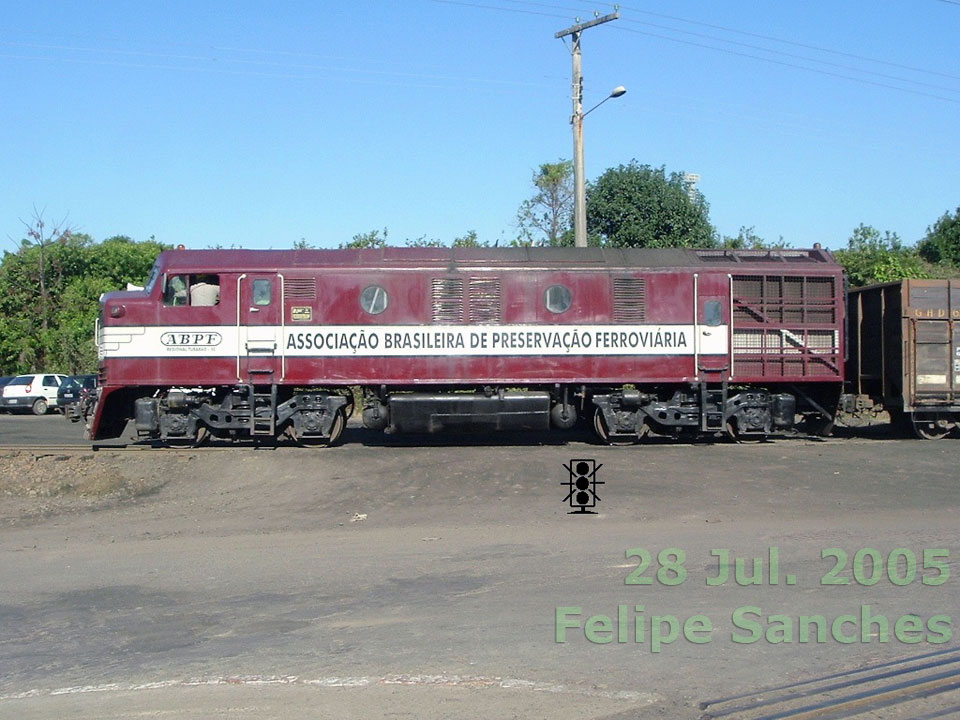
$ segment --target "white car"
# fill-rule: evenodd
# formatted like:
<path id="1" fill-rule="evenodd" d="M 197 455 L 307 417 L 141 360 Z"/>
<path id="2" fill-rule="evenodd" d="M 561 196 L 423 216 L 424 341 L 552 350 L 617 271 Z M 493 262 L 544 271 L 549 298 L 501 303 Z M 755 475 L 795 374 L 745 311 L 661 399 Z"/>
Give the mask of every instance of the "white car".
<path id="1" fill-rule="evenodd" d="M 60 374 L 28 374 L 17 376 L 2 388 L 2 396 L 0 396 L 0 409 L 8 411 L 31 411 L 36 415 L 43 415 L 47 413 L 48 409 L 57 405 L 57 393 L 60 386 L 68 376 Z"/>

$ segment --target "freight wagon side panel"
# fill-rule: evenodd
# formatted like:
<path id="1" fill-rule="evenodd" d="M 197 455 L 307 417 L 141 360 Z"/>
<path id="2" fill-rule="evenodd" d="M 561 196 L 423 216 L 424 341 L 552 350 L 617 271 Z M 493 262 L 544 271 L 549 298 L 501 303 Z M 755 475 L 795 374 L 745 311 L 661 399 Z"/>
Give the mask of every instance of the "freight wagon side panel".
<path id="1" fill-rule="evenodd" d="M 939 408 L 960 406 L 960 282 L 948 280 L 906 280 L 902 286 L 903 311 L 901 321 L 902 335 L 905 339 L 903 346 L 903 364 L 904 408 L 909 411 L 935 407 Z"/>

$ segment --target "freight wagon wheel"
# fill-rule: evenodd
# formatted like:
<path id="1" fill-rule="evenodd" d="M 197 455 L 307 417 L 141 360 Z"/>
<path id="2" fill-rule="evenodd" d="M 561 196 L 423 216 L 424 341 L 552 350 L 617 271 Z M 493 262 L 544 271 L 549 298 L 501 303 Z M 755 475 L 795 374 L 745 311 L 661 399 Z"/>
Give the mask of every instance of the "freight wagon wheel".
<path id="1" fill-rule="evenodd" d="M 934 440 L 941 439 L 947 436 L 955 426 L 954 423 L 938 415 L 918 415 L 914 412 L 911 416 L 913 430 L 918 438 L 928 440 Z"/>

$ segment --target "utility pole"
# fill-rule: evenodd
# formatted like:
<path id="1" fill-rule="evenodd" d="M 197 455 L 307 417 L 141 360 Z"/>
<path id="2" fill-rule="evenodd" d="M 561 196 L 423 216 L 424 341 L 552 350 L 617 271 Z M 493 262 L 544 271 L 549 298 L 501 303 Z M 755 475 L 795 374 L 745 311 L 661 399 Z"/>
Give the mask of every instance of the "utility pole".
<path id="1" fill-rule="evenodd" d="M 575 247 L 587 247 L 584 155 L 583 150 L 583 94 L 582 61 L 580 41 L 582 31 L 586 29 L 620 18 L 620 13 L 617 11 L 585 23 L 578 22 L 574 26 L 555 33 L 555 38 L 572 37 L 572 58 L 573 72 L 572 89 L 573 111 L 571 122 L 573 127 L 575 199 L 574 213 Z"/>

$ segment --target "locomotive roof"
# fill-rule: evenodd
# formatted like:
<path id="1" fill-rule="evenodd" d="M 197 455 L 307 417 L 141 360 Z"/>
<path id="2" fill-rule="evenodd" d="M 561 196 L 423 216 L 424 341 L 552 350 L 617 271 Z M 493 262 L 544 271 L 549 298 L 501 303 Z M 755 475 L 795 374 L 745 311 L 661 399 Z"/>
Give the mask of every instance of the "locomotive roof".
<path id="1" fill-rule="evenodd" d="M 160 259 L 165 270 L 236 272 L 324 267 L 388 268 L 392 267 L 452 269 L 458 267 L 554 267 L 565 269 L 630 268 L 680 268 L 727 265 L 741 270 L 746 266 L 834 264 L 835 260 L 830 252 L 817 247 L 810 250 L 783 249 L 761 250 L 609 248 L 453 248 L 445 247 L 431 248 L 387 247 L 378 249 L 346 250 L 189 250 L 181 249 L 165 251 Z"/>

